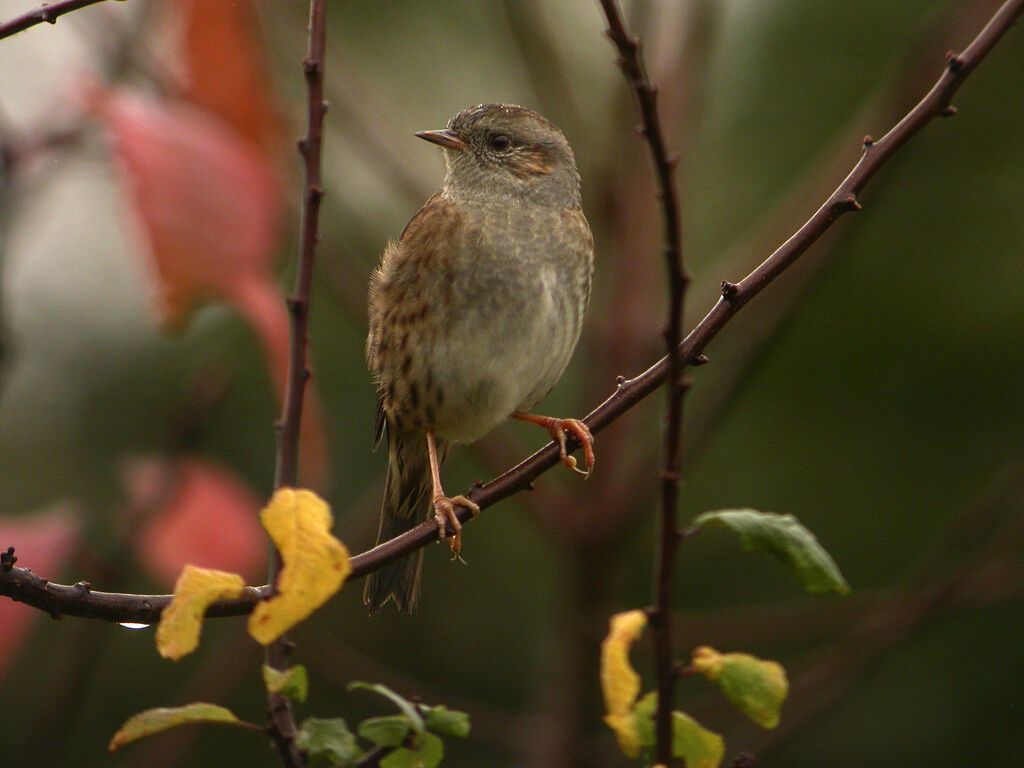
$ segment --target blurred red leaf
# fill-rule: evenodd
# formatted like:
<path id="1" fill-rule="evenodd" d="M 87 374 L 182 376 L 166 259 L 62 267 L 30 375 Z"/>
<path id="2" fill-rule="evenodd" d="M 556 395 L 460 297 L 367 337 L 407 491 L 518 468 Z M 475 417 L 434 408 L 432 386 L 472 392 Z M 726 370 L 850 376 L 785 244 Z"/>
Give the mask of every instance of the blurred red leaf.
<path id="1" fill-rule="evenodd" d="M 158 459 L 132 461 L 124 468 L 124 482 L 132 513 L 144 515 L 134 546 L 140 563 L 168 587 L 172 587 L 185 563 L 238 573 L 253 584 L 266 562 L 267 539 L 257 519 L 262 502 L 255 492 L 229 471 L 205 460 L 189 457 L 172 462 Z"/>
<path id="2" fill-rule="evenodd" d="M 181 327 L 193 305 L 205 299 L 221 300 L 234 305 L 252 326 L 264 348 L 278 395 L 283 396 L 288 363 L 289 323 L 286 306 L 271 269 L 284 207 L 282 186 L 267 155 L 225 123 L 205 111 L 185 102 L 163 101 L 95 87 L 89 103 L 111 131 L 115 156 L 155 266 L 160 295 L 159 312 L 167 327 Z M 327 463 L 326 439 L 317 402 L 310 396 L 302 447 L 302 482 L 315 488 L 323 485 Z"/>
<path id="3" fill-rule="evenodd" d="M 70 555 L 78 537 L 78 516 L 67 506 L 59 506 L 34 515 L 0 516 L 0 544 L 4 549 L 14 545 L 20 565 L 49 578 L 57 578 L 64 563 Z M 45 615 L 38 610 L 6 599 L 0 599 L 0 676 L 14 652 L 27 633 L 34 618 Z"/>
<path id="4" fill-rule="evenodd" d="M 279 153 L 282 147 L 282 130 L 273 95 L 269 87 L 270 79 L 263 65 L 264 54 L 253 3 L 237 0 L 176 0 L 175 4 L 184 20 L 184 38 L 182 47 L 185 75 L 183 97 L 216 115 L 250 141 L 270 152 Z"/>
<path id="5" fill-rule="evenodd" d="M 277 245 L 284 205 L 282 187 L 267 156 L 216 117 L 186 102 L 165 101 L 97 88 L 89 101 L 111 132 L 114 152 L 158 274 L 162 300 L 160 308 L 163 319 L 172 326 L 180 326 L 193 305 L 206 298 L 233 302 L 238 294 L 259 283 L 265 290 L 276 290 L 270 266 Z"/>

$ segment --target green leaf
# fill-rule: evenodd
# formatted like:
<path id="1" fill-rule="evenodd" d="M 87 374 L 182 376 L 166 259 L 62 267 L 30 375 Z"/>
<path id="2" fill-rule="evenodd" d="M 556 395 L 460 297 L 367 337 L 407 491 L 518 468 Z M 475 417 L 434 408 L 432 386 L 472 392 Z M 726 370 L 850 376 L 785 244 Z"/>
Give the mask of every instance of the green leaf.
<path id="1" fill-rule="evenodd" d="M 357 744 L 355 735 L 349 730 L 344 720 L 340 718 L 327 719 L 319 718 L 308 718 L 302 724 L 296 736 L 296 745 L 308 753 L 313 760 L 325 760 L 334 766 L 350 766 L 363 756 Z"/>
<path id="2" fill-rule="evenodd" d="M 405 715 L 394 715 L 382 717 L 376 717 L 365 720 L 358 727 L 359 736 L 379 746 L 402 747 L 413 727 Z"/>
<path id="3" fill-rule="evenodd" d="M 691 663 L 693 669 L 718 685 L 729 700 L 742 712 L 764 728 L 769 729 L 776 727 L 780 718 L 781 706 L 788 693 L 788 682 L 783 667 L 776 662 L 762 660 L 746 653 L 731 653 L 721 654 L 713 648 L 704 646 L 694 650 Z"/>
<path id="4" fill-rule="evenodd" d="M 680 711 L 672 711 L 672 757 L 682 758 L 688 768 L 718 768 L 724 757 L 725 745 L 721 736 L 704 728 L 691 717 Z M 634 712 L 638 740 L 645 749 L 650 750 L 655 746 L 655 730 L 654 719 L 657 706 L 657 692 L 651 692 L 642 697 L 637 703 Z"/>
<path id="5" fill-rule="evenodd" d="M 436 768 L 440 763 L 443 757 L 443 743 L 440 738 L 428 732 L 417 735 L 417 745 L 411 748 L 399 748 L 380 760 L 379 764 L 380 768 Z"/>
<path id="6" fill-rule="evenodd" d="M 108 746 L 111 752 L 132 741 L 179 726 L 196 723 L 220 723 L 255 728 L 253 725 L 240 720 L 228 709 L 214 704 L 198 702 L 172 708 L 156 708 L 143 711 L 130 717 L 114 735 Z"/>
<path id="7" fill-rule="evenodd" d="M 461 738 L 467 737 L 470 732 L 470 722 L 468 714 L 462 711 L 450 710 L 443 705 L 437 705 L 426 709 L 425 718 L 425 726 L 427 730 L 436 734 Z"/>
<path id="8" fill-rule="evenodd" d="M 268 691 L 272 693 L 279 693 L 291 700 L 298 703 L 305 702 L 308 692 L 308 678 L 306 670 L 302 665 L 296 665 L 284 670 L 278 670 L 265 664 L 262 669 L 264 682 Z"/>
<path id="9" fill-rule="evenodd" d="M 397 705 L 400 711 L 408 717 L 413 729 L 419 734 L 424 733 L 424 722 L 415 705 L 389 688 L 381 684 L 357 681 L 349 684 L 348 689 L 350 691 L 362 689 L 374 692 L 387 698 Z"/>
<path id="10" fill-rule="evenodd" d="M 739 536 L 742 546 L 748 550 L 757 549 L 769 552 L 791 568 L 809 592 L 848 594 L 850 589 L 835 562 L 810 531 L 793 516 L 759 512 L 751 509 L 709 511 L 693 520 L 696 527 L 715 525 L 727 527 Z"/>

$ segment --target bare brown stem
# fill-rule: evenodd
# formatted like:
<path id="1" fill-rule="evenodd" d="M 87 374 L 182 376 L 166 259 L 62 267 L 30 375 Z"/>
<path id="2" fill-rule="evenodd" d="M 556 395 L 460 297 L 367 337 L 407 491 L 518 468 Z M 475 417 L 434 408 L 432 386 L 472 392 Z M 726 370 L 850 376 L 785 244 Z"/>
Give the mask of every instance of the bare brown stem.
<path id="1" fill-rule="evenodd" d="M 680 538 L 677 528 L 677 514 L 682 446 L 681 431 L 686 385 L 684 379 L 685 362 L 680 351 L 685 292 L 689 280 L 683 265 L 681 219 L 674 174 L 677 158 L 669 156 L 661 126 L 657 106 L 657 91 L 648 79 L 640 51 L 640 41 L 627 30 L 620 8 L 615 0 L 600 0 L 608 24 L 607 35 L 619 53 L 618 63 L 632 90 L 641 121 L 640 129 L 648 144 L 657 182 L 663 221 L 663 248 L 669 295 L 668 319 L 663 333 L 667 351 L 665 360 L 667 400 L 664 443 L 664 463 L 661 475 L 661 501 L 658 563 L 653 587 L 654 605 L 649 611 L 653 642 L 658 694 L 658 703 L 655 718 L 655 754 L 657 762 L 667 766 L 672 763 L 672 738 L 671 717 L 677 679 L 672 638 L 671 585 Z"/>
<path id="2" fill-rule="evenodd" d="M 326 110 L 323 94 L 324 55 L 326 44 L 326 0 L 309 0 L 308 51 L 302 64 L 307 87 L 307 133 L 298 146 L 304 162 L 304 193 L 300 229 L 298 263 L 294 292 L 288 301 L 291 323 L 288 373 L 281 418 L 277 427 L 277 450 L 274 487 L 293 486 L 297 483 L 300 429 L 306 384 L 311 375 L 307 366 L 310 293 L 318 239 L 320 204 L 322 199 L 321 162 L 324 117 Z M 295 744 L 296 726 L 290 702 L 280 693 L 268 692 L 270 724 L 268 730 L 283 764 L 288 768 L 304 766 L 307 760 Z M 283 635 L 266 647 L 265 664 L 276 669 L 286 669 L 290 643 Z M 268 572 L 268 584 L 274 585 L 282 565 L 279 553 L 272 547 Z"/>
<path id="3" fill-rule="evenodd" d="M 41 23 L 47 23 L 54 24 L 59 16 L 103 1 L 104 0 L 62 0 L 52 3 L 44 3 L 40 6 L 16 17 L 6 22 L 0 23 L 0 40 Z"/>

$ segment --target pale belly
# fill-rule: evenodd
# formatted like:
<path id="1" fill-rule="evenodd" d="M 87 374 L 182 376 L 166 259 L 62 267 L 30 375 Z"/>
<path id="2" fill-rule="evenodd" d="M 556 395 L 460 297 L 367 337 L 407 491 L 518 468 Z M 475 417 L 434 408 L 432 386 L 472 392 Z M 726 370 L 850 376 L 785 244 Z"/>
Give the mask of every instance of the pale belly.
<path id="1" fill-rule="evenodd" d="M 579 313 L 563 282 L 550 270 L 538 275 L 527 302 L 516 302 L 516 307 L 502 306 L 500 302 L 485 303 L 462 317 L 453 332 L 462 342 L 458 346 L 439 344 L 428 356 L 445 382 L 445 402 L 436 412 L 437 434 L 450 442 L 471 442 L 485 435 L 508 418 L 514 411 L 529 409 L 549 392 L 563 372 L 571 356 L 579 334 Z"/>

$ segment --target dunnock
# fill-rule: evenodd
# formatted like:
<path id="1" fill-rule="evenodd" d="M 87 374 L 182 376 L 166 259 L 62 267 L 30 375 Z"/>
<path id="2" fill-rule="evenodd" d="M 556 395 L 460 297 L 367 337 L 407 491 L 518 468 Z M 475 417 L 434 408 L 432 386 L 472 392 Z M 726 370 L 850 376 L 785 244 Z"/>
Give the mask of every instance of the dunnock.
<path id="1" fill-rule="evenodd" d="M 397 243 L 389 243 L 370 283 L 367 358 L 378 388 L 377 439 L 387 430 L 389 461 L 377 543 L 386 541 L 417 525 L 432 507 L 442 540 L 451 527 L 453 553 L 457 556 L 461 546 L 461 525 L 454 513 L 457 504 L 478 512 L 478 507 L 464 496 L 446 497 L 438 474 L 450 444 L 474 442 L 510 417 L 544 426 L 561 445 L 562 462 L 575 469 L 576 461 L 566 453 L 566 432 L 571 432 L 583 445 L 588 475 L 594 463 L 591 433 L 581 421 L 526 414 L 558 381 L 576 345 L 589 296 L 593 264 L 593 238 L 581 206 L 580 179 L 571 148 L 560 130 L 537 113 L 517 105 L 485 104 L 455 114 L 445 130 L 425 131 L 415 135 L 443 147 L 446 167 L 443 186 L 408 223 Z M 392 597 L 401 612 L 413 611 L 420 591 L 422 549 L 370 575 L 363 596 L 372 614 Z"/>

